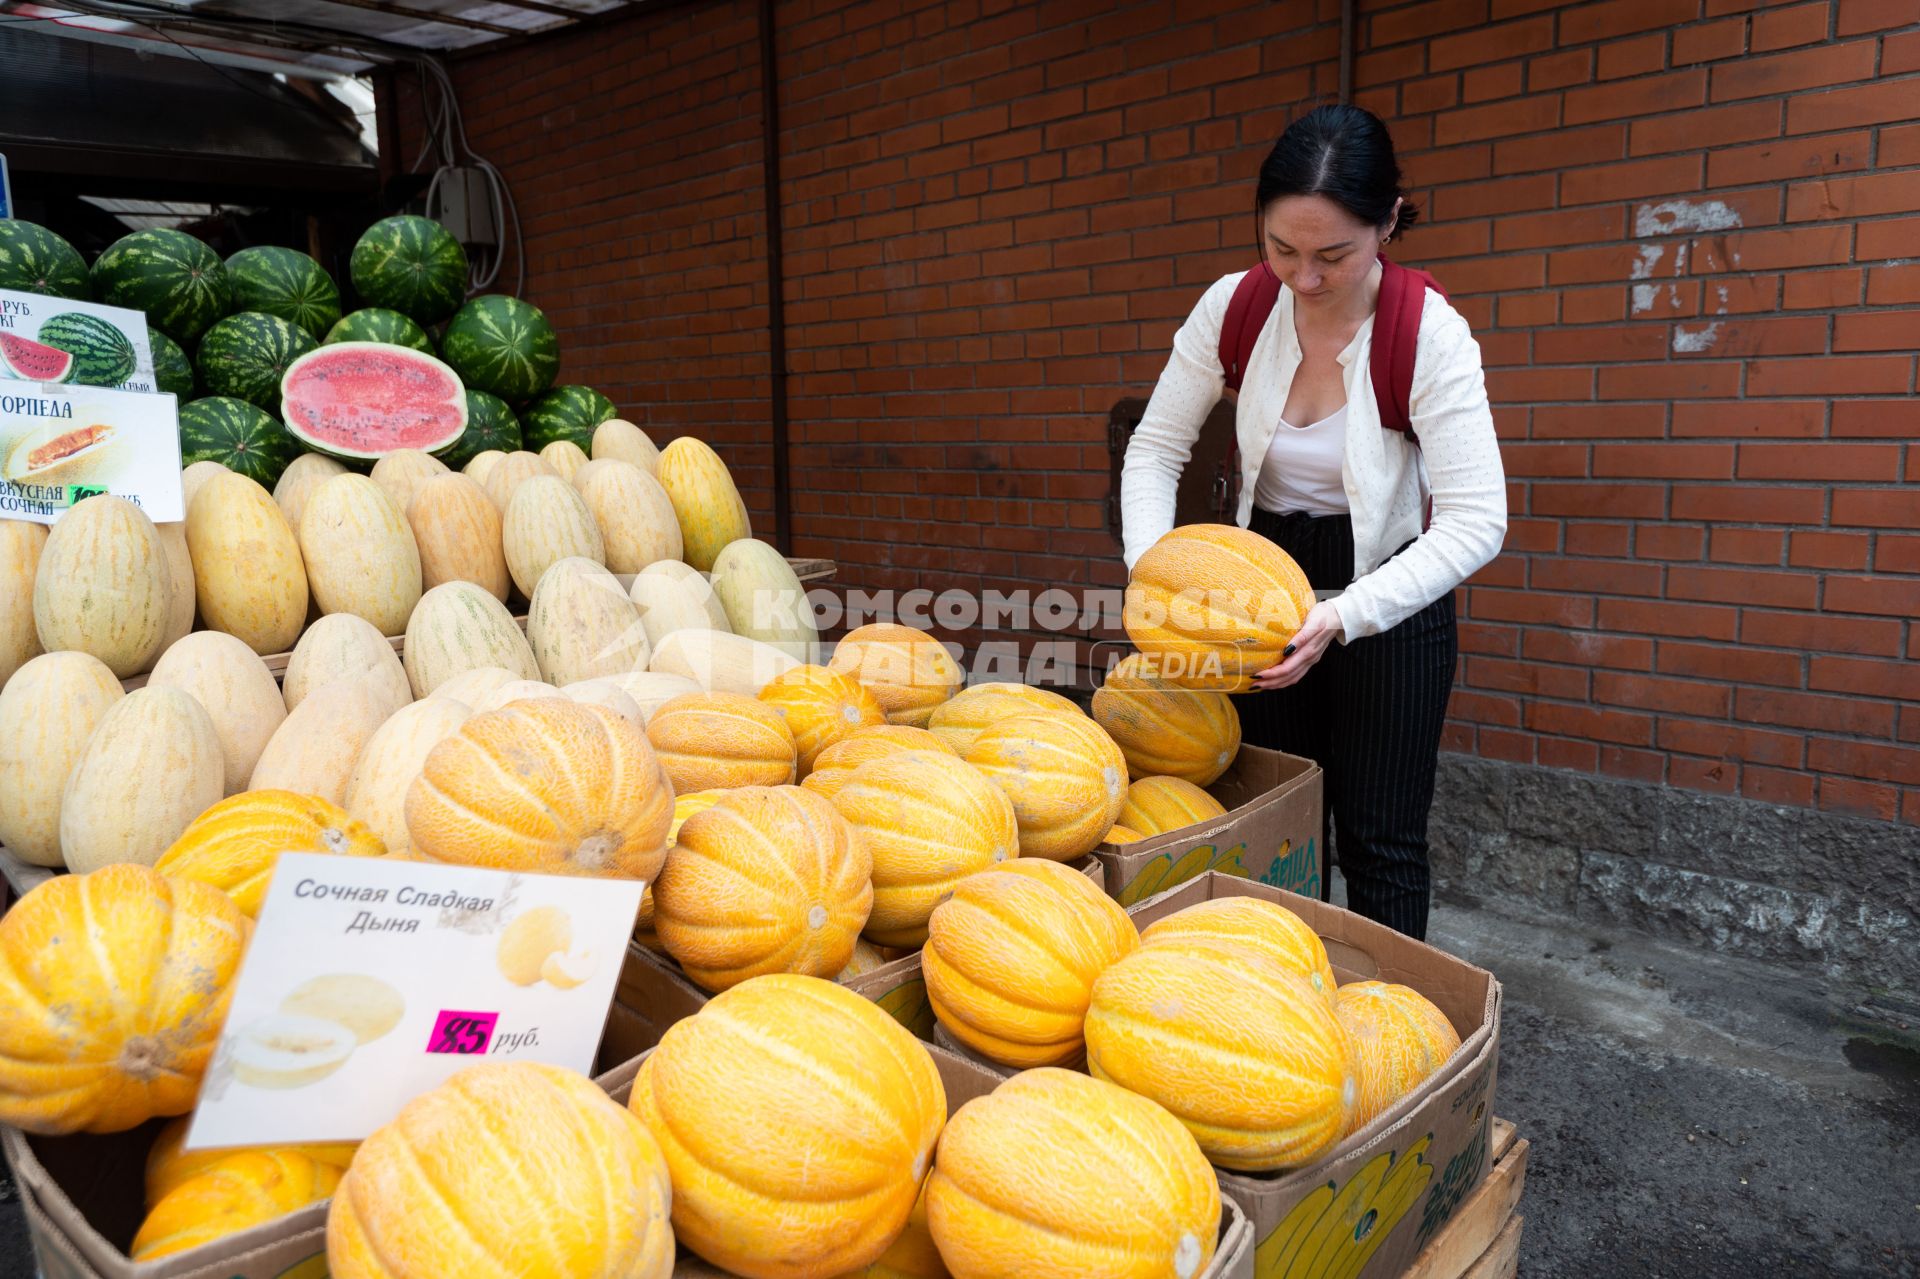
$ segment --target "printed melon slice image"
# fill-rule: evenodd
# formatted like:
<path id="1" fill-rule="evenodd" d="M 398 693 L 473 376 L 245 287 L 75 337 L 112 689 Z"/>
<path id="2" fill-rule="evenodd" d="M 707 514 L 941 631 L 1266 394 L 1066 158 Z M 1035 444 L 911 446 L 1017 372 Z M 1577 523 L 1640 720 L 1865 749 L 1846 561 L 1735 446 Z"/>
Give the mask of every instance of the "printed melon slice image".
<path id="1" fill-rule="evenodd" d="M 46 383 L 65 383 L 70 376 L 75 357 L 69 352 L 10 333 L 0 333 L 0 360 L 9 376 L 16 379 Z"/>
<path id="2" fill-rule="evenodd" d="M 294 360 L 281 382 L 282 418 L 289 431 L 313 450 L 344 459 L 373 460 L 403 448 L 432 453 L 456 442 L 466 427 L 468 411 L 466 391 L 458 375 L 438 358 L 404 347 L 376 342 L 342 342 L 325 345 Z"/>

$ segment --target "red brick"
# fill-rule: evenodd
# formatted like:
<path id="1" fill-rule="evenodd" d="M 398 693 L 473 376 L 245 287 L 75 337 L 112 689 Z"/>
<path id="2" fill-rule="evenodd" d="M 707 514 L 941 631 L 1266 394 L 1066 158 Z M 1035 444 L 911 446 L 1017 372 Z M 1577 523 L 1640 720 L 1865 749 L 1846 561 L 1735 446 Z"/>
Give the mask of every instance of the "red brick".
<path id="1" fill-rule="evenodd" d="M 1886 737 L 1893 735 L 1894 709 L 1891 705 L 1859 701 L 1854 699 L 1767 689 L 1741 688 L 1736 693 L 1734 715 L 1740 721 Z"/>
<path id="2" fill-rule="evenodd" d="M 1377 47 L 1439 35 L 1444 32 L 1464 30 L 1485 22 L 1488 16 L 1488 0 L 1430 0 L 1426 3 L 1396 9 L 1391 14 L 1371 19 L 1368 28 L 1367 42 L 1370 47 Z"/>
<path id="3" fill-rule="evenodd" d="M 1802 684 L 1804 658 L 1799 654 L 1773 651 L 1730 644 L 1714 645 L 1660 641 L 1656 667 L 1663 673 L 1747 683 L 1755 683 L 1797 688 Z"/>
<path id="4" fill-rule="evenodd" d="M 1735 104 L 1636 121 L 1630 126 L 1629 151 L 1634 156 L 1718 147 L 1733 143 L 1778 137 L 1781 133 L 1783 108 L 1778 100 Z"/>
<path id="5" fill-rule="evenodd" d="M 1819 780 L 1818 804 L 1821 809 L 1884 821 L 1893 821 L 1900 815 L 1900 793 L 1893 787 L 1833 776 L 1822 776 Z"/>
<path id="6" fill-rule="evenodd" d="M 1529 702 L 1525 708 L 1525 726 L 1537 732 L 1580 739 L 1584 742 L 1609 742 L 1634 746 L 1652 745 L 1654 720 L 1650 716 L 1546 702 Z"/>
<path id="7" fill-rule="evenodd" d="M 1795 567 L 1841 569 L 1866 569 L 1869 538 L 1863 534 L 1832 533 L 1797 531 L 1790 536 L 1788 562 Z M 1888 571 L 1883 565 L 1880 571 Z"/>
<path id="8" fill-rule="evenodd" d="M 1875 547 L 1874 566 L 1877 572 L 1920 574 L 1920 538 L 1881 534 Z M 1865 568 L 1863 547 L 1860 563 L 1839 564 L 1832 566 Z"/>
<path id="9" fill-rule="evenodd" d="M 1855 617 L 1835 617 L 1804 613 L 1777 613 L 1748 610 L 1741 619 L 1738 635 L 1742 643 L 1812 651 L 1877 656 L 1892 656 L 1900 653 L 1902 625 L 1897 621 Z"/>
<path id="10" fill-rule="evenodd" d="M 1831 8 L 1827 0 L 1767 11 L 1754 16 L 1750 48 L 1754 52 L 1767 52 L 1821 42 L 1826 39 Z"/>
<path id="11" fill-rule="evenodd" d="M 1552 16 L 1541 16 L 1515 22 L 1467 29 L 1458 34 L 1435 38 L 1428 44 L 1428 62 L 1430 70 L 1441 71 L 1505 61 L 1531 53 L 1538 53 L 1555 48 Z"/>
<path id="12" fill-rule="evenodd" d="M 1750 56 L 1737 62 L 1720 64 L 1712 68 L 1712 100 L 1718 102 L 1738 98 L 1801 92 L 1871 78 L 1876 67 L 1877 41 L 1867 39 L 1763 57 Z"/>
<path id="13" fill-rule="evenodd" d="M 1828 612 L 1878 615 L 1909 619 L 1920 615 L 1920 580 L 1880 576 L 1845 576 L 1836 574 L 1827 576 L 1822 602 L 1823 608 Z"/>
<path id="14" fill-rule="evenodd" d="M 1542 172 L 1556 173 L 1570 166 L 1621 159 L 1627 155 L 1628 127 L 1621 124 L 1607 124 L 1583 129 L 1563 128 L 1542 137 L 1503 140 L 1494 144 L 1492 156 L 1492 172 L 1503 175 Z"/>
<path id="15" fill-rule="evenodd" d="M 1723 760 L 1750 761 L 1787 767 L 1799 767 L 1804 756 L 1804 740 L 1801 736 L 1726 724 L 1664 718 L 1659 721 L 1657 743 L 1662 750 Z"/>
<path id="16" fill-rule="evenodd" d="M 1564 321 L 1570 324 L 1611 322 L 1625 319 L 1628 295 L 1627 288 L 1613 287 L 1567 290 L 1564 296 Z"/>
<path id="17" fill-rule="evenodd" d="M 1843 400 L 1834 402 L 1832 414 L 1832 434 L 1837 438 L 1885 438 L 1908 439 L 1920 434 L 1920 403 L 1909 399 L 1894 400 Z"/>
<path id="18" fill-rule="evenodd" d="M 1661 596 L 1663 571 L 1660 566 L 1629 561 L 1540 558 L 1533 563 L 1530 584 L 1534 588 L 1564 592 L 1651 597 Z"/>
<path id="19" fill-rule="evenodd" d="M 1797 770 L 1767 768 L 1749 764 L 1741 769 L 1740 793 L 1743 797 L 1777 805 L 1808 807 L 1814 803 L 1815 778 Z"/>
<path id="20" fill-rule="evenodd" d="M 1523 66 L 1515 62 L 1492 67 L 1474 68 L 1464 73 L 1461 83 L 1461 99 L 1468 103 L 1477 103 L 1515 96 L 1523 92 Z"/>
<path id="21" fill-rule="evenodd" d="M 1841 315 L 1835 317 L 1833 348 L 1836 352 L 1876 351 L 1910 351 L 1920 347 L 1920 310 L 1903 310 Z"/>
<path id="22" fill-rule="evenodd" d="M 1602 630 L 1686 638 L 1732 640 L 1738 629 L 1738 609 L 1698 604 L 1657 602 L 1607 598 L 1598 602 L 1597 621 Z"/>
<path id="23" fill-rule="evenodd" d="M 1568 667 L 1470 656 L 1465 663 L 1467 684 L 1478 689 L 1582 701 L 1587 697 L 1588 673 Z"/>
<path id="24" fill-rule="evenodd" d="M 1668 598 L 1781 608 L 1813 608 L 1819 598 L 1819 583 L 1813 576 L 1795 572 L 1777 572 L 1709 567 L 1675 566 L 1668 571 Z"/>
<path id="25" fill-rule="evenodd" d="M 1620 82 L 1571 89 L 1566 92 L 1562 117 L 1564 124 L 1573 125 L 1698 108 L 1706 103 L 1707 72 L 1702 68 Z"/>
<path id="26" fill-rule="evenodd" d="M 1590 369 L 1512 369 L 1487 371 L 1485 379 L 1490 398 L 1497 404 L 1506 404 L 1542 401 L 1591 399 L 1595 377 Z"/>
<path id="27" fill-rule="evenodd" d="M 1532 515 L 1558 516 L 1658 519 L 1665 513 L 1667 491 L 1664 485 L 1605 484 L 1568 481 L 1551 481 L 1533 483 L 1530 498 Z"/>
<path id="28" fill-rule="evenodd" d="M 1717 527 L 1712 532 L 1709 557 L 1716 563 L 1779 567 L 1784 559 L 1785 535 L 1782 531 Z"/>
<path id="29" fill-rule="evenodd" d="M 1864 272 L 1858 266 L 1836 270 L 1789 272 L 1784 278 L 1783 305 L 1789 309 L 1827 310 L 1856 306 L 1860 302 Z"/>
<path id="30" fill-rule="evenodd" d="M 1593 700 L 1598 703 L 1671 713 L 1716 718 L 1727 716 L 1731 707 L 1731 689 L 1728 685 L 1603 671 L 1593 675 Z"/>
<path id="31" fill-rule="evenodd" d="M 1881 61 L 1881 73 L 1887 76 L 1900 75 L 1920 69 L 1920 38 L 1915 37 L 1920 34 L 1910 32 L 1885 37 Z"/>
<path id="32" fill-rule="evenodd" d="M 1582 5 L 1563 14 L 1560 21 L 1559 37 L 1563 44 L 1572 44 L 1614 38 L 1629 33 L 1659 29 L 1697 17 L 1699 10 L 1698 0 L 1609 0 L 1605 3 Z"/>
<path id="33" fill-rule="evenodd" d="M 1913 667 L 1903 660 L 1881 660 L 1815 655 L 1810 660 L 1807 686 L 1811 690 L 1904 700 L 1912 699 L 1917 683 Z"/>
<path id="34" fill-rule="evenodd" d="M 1677 437 L 1721 436 L 1742 438 L 1765 437 L 1817 438 L 1825 432 L 1827 404 L 1823 401 L 1729 401 L 1677 403 L 1673 406 L 1673 434 Z"/>
<path id="35" fill-rule="evenodd" d="M 1470 592 L 1471 616 L 1477 620 L 1504 621 L 1531 624 L 1585 627 L 1592 624 L 1594 602 L 1588 598 L 1552 595 L 1538 592 L 1475 587 Z"/>
<path id="36" fill-rule="evenodd" d="M 1902 170 L 1854 177 L 1839 177 L 1789 186 L 1787 200 L 1787 217 L 1790 222 L 1863 217 L 1912 212 L 1920 207 L 1920 171 Z"/>
<path id="37" fill-rule="evenodd" d="M 1521 724 L 1521 704 L 1518 698 L 1492 696 L 1456 686 L 1451 696 L 1448 710 L 1449 718 L 1516 729 Z"/>
<path id="38" fill-rule="evenodd" d="M 1528 63 L 1528 88 L 1535 92 L 1561 88 L 1585 82 L 1591 78 L 1593 66 L 1593 51 L 1589 49 L 1576 49 L 1533 58 Z"/>
<path id="39" fill-rule="evenodd" d="M 1638 527 L 1634 537 L 1634 552 L 1639 558 L 1665 560 L 1701 560 L 1705 554 L 1705 529 L 1699 526 L 1671 524 L 1646 524 Z"/>
<path id="40" fill-rule="evenodd" d="M 1835 33 L 1840 36 L 1856 35 L 1920 22 L 1920 0 L 1839 0 L 1838 11 L 1835 22 Z"/>
<path id="41" fill-rule="evenodd" d="M 1579 445 L 1509 443 L 1501 451 L 1507 474 L 1514 477 L 1537 477 L 1584 478 L 1587 474 L 1587 448 Z"/>
<path id="42" fill-rule="evenodd" d="M 1898 481 L 1901 456 L 1900 445 L 1846 444 L 1829 442 L 1811 445 L 1747 444 L 1741 445 L 1738 469 L 1739 479 L 1820 480 L 1880 482 Z"/>
<path id="43" fill-rule="evenodd" d="M 1700 362 L 1686 361 L 1675 364 L 1603 368 L 1598 371 L 1598 392 L 1601 399 L 1648 399 L 1725 398 L 1739 394 L 1742 365 L 1736 362 Z"/>
<path id="44" fill-rule="evenodd" d="M 1618 558 L 1625 557 L 1629 552 L 1633 526 L 1625 523 L 1598 521 L 1574 520 L 1561 522 L 1560 527 L 1564 530 L 1565 554 L 1575 556 Z"/>
<path id="45" fill-rule="evenodd" d="M 1664 329 L 1652 325 L 1640 324 L 1604 328 L 1596 327 L 1562 328 L 1543 332 L 1535 335 L 1533 356 L 1535 361 L 1542 364 L 1645 360 L 1665 355 L 1667 342 Z"/>
<path id="46" fill-rule="evenodd" d="M 1818 771 L 1838 773 L 1870 781 L 1889 782 L 1905 785 L 1920 785 L 1920 750 L 1861 742 L 1849 742 L 1826 738 L 1813 738 L 1808 745 L 1808 767 Z"/>
<path id="47" fill-rule="evenodd" d="M 1607 745 L 1600 750 L 1598 771 L 1603 774 L 1648 783 L 1657 783 L 1665 780 L 1666 756 L 1658 751 L 1632 749 Z"/>
<path id="48" fill-rule="evenodd" d="M 1832 525 L 1842 527 L 1887 528 L 1909 530 L 1920 527 L 1920 488 L 1912 489 L 1840 489 L 1833 493 Z"/>
<path id="49" fill-rule="evenodd" d="M 1461 82 L 1458 73 L 1449 73 L 1410 82 L 1402 86 L 1400 111 L 1408 116 L 1432 113 L 1458 105 L 1461 100 Z"/>
<path id="50" fill-rule="evenodd" d="M 1654 643 L 1644 638 L 1602 635 L 1585 631 L 1531 630 L 1522 633 L 1522 654 L 1528 661 L 1562 663 L 1575 666 L 1644 671 L 1652 668 Z"/>
<path id="51" fill-rule="evenodd" d="M 1598 768 L 1599 749 L 1594 743 L 1558 737 L 1538 737 L 1536 741 L 1537 762 L 1544 767 L 1595 772 Z"/>
<path id="52" fill-rule="evenodd" d="M 1689 265 L 1695 275 L 1726 271 L 1750 272 L 1770 269 L 1847 262 L 1851 228 L 1838 225 L 1818 228 L 1806 227 L 1783 230 L 1742 232 L 1693 240 Z"/>
<path id="53" fill-rule="evenodd" d="M 1750 367 L 1746 386 L 1749 395 L 1774 396 L 1904 394 L 1912 390 L 1912 357 L 1882 356 L 1850 356 L 1842 357 L 1761 361 Z"/>
<path id="54" fill-rule="evenodd" d="M 1499 323 L 1501 327 L 1515 327 L 1526 328 L 1550 325 L 1556 322 L 1559 316 L 1559 294 L 1550 292 L 1510 295 L 1500 298 L 1498 306 Z"/>
<path id="55" fill-rule="evenodd" d="M 1496 251 L 1612 241 L 1622 238 L 1626 228 L 1625 209 L 1615 206 L 1503 217 L 1493 224 L 1493 247 Z"/>
<path id="56" fill-rule="evenodd" d="M 1546 94 L 1527 98 L 1516 103 L 1506 102 L 1451 111 L 1435 117 L 1434 144 L 1443 146 L 1537 132 L 1557 127 L 1561 123 L 1559 94 Z"/>
<path id="57" fill-rule="evenodd" d="M 1594 448 L 1593 473 L 1596 478 L 1728 479 L 1733 476 L 1734 450 L 1732 445 L 1657 443 L 1638 445 L 1599 445 Z"/>
<path id="58" fill-rule="evenodd" d="M 1879 165 L 1886 168 L 1907 167 L 1920 162 L 1920 124 L 1882 128 L 1879 132 L 1879 145 L 1877 154 Z"/>
<path id="59" fill-rule="evenodd" d="M 1714 189 L 1867 169 L 1872 145 L 1871 133 L 1865 132 L 1809 138 L 1793 138 L 1750 146 L 1715 149 L 1708 157 L 1708 185 Z"/>
<path id="60" fill-rule="evenodd" d="M 1744 52 L 1747 32 L 1747 18 L 1737 17 L 1720 21 L 1682 27 L 1673 31 L 1671 59 L 1674 66 L 1679 67 L 1737 56 Z"/>
<path id="61" fill-rule="evenodd" d="M 1708 521 L 1751 522 L 1757 519 L 1780 524 L 1820 524 L 1828 495 L 1827 489 L 1778 486 L 1675 485 L 1672 492 L 1671 519 Z"/>

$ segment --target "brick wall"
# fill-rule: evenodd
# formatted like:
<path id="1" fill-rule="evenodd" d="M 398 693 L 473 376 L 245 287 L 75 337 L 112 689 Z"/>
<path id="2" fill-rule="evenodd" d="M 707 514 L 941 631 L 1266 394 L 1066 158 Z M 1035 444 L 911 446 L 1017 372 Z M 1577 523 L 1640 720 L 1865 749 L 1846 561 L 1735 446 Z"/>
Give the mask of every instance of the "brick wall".
<path id="1" fill-rule="evenodd" d="M 1463 668 L 1448 745 L 1493 757 L 1920 822 L 1920 535 L 1920 411 L 1912 397 L 1919 314 L 1920 134 L 1920 0 L 1361 1 L 1355 99 L 1389 119 L 1428 217 L 1403 252 L 1441 277 L 1480 336 L 1513 485 L 1509 551 L 1463 594 Z M 1208 282 L 1250 260 L 1249 177 L 1287 118 L 1337 85 L 1338 0 L 1130 4 L 781 3 L 778 8 L 795 553 L 833 556 L 850 586 L 971 590 L 1122 583 L 1106 521 L 1106 414 L 1116 399 L 1149 392 L 1175 327 Z M 691 430 L 723 448 L 763 529 L 771 509 L 754 5 L 693 4 L 462 61 L 456 71 L 473 145 L 507 169 L 527 222 L 531 295 L 563 327 L 568 378 L 602 386 L 660 440 Z M 402 88 L 409 158 L 419 112 Z"/>

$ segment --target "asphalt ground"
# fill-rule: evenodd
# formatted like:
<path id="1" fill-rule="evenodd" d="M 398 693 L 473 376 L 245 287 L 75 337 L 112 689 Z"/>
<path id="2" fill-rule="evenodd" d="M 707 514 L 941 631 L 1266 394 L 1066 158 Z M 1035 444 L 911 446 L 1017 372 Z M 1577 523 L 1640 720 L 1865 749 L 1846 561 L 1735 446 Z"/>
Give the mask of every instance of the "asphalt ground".
<path id="1" fill-rule="evenodd" d="M 1520 1274 L 1619 1279 L 1792 1279 L 1831 1276 L 1920 1276 L 1920 1026 L 1863 1014 L 1847 989 L 1789 970 L 1554 919 L 1516 918 L 1467 901 L 1442 900 L 1434 909 L 1430 941 L 1496 973 L 1506 992 L 1495 1108 L 1530 1142 Z M 0 1279 L 35 1274 L 19 1204 L 10 1182 L 0 1178 Z"/>

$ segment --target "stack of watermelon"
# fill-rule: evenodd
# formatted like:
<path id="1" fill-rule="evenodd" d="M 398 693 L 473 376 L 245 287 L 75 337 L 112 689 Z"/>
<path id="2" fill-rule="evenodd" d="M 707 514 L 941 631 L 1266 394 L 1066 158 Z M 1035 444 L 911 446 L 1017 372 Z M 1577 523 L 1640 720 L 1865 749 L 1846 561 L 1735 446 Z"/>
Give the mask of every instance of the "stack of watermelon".
<path id="1" fill-rule="evenodd" d="M 426 449 L 457 468 L 482 450 L 536 450 L 563 439 L 589 449 L 594 428 L 617 413 L 611 400 L 589 387 L 554 385 L 560 362 L 558 339 L 540 309 L 510 296 L 486 295 L 467 301 L 468 262 L 461 244 L 439 224 L 424 218 L 400 215 L 379 221 L 361 237 L 350 258 L 350 281 L 361 308 L 344 312 L 342 289 L 313 257 L 285 247 L 243 249 L 224 262 L 204 242 L 177 230 L 158 228 L 129 234 L 105 250 L 89 271 L 79 253 L 57 234 L 29 222 L 0 219 L 0 286 L 138 309 L 148 316 L 158 387 L 180 397 L 183 461 L 217 460 L 270 486 L 299 452 L 313 450 L 363 464 L 397 448 Z M 84 324 L 68 323 L 77 332 L 18 345 L 17 360 L 45 380 L 93 380 L 116 372 L 130 354 Z"/>

